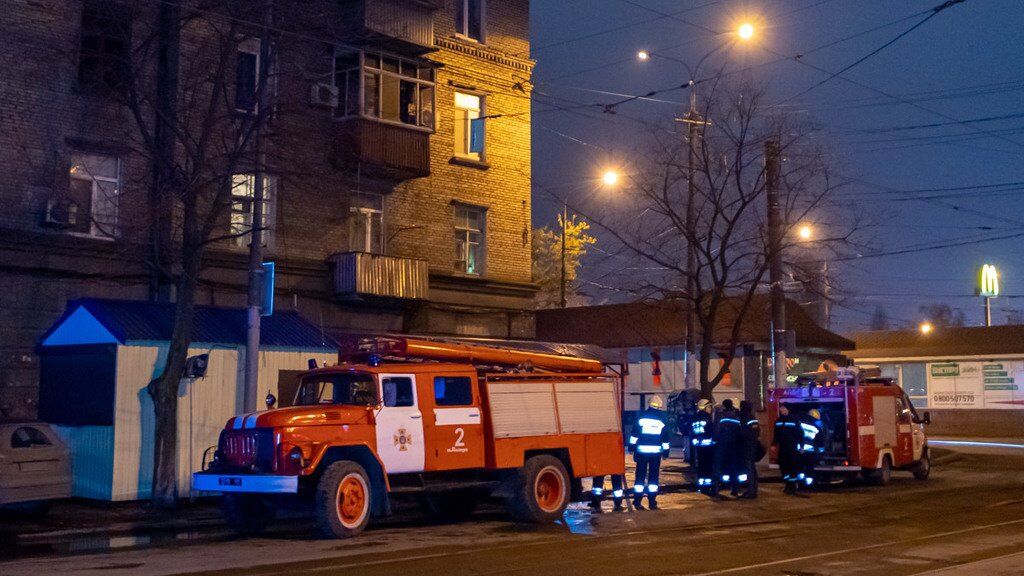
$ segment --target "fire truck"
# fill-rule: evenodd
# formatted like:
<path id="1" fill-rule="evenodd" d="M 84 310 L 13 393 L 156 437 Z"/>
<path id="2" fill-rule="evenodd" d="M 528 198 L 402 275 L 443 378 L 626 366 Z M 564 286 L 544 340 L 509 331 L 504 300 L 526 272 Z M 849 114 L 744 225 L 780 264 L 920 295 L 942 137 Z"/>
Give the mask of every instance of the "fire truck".
<path id="1" fill-rule="evenodd" d="M 891 378 L 883 378 L 868 369 L 849 367 L 805 374 L 798 377 L 794 386 L 770 390 L 768 398 L 769 428 L 774 427 L 780 404 L 786 404 L 794 416 L 805 417 L 812 408 L 820 411 L 821 435 L 816 446 L 815 476 L 820 480 L 855 477 L 859 474 L 878 485 L 888 484 L 894 470 L 910 470 L 918 480 L 927 480 L 932 466 L 924 426 L 931 421 L 928 411 L 919 416 L 907 395 Z M 770 465 L 777 468 L 777 447 L 773 447 L 770 453 Z"/>
<path id="2" fill-rule="evenodd" d="M 259 532 L 271 522 L 280 503 L 313 503 L 320 530 L 326 535 L 345 539 L 362 532 L 372 517 L 391 514 L 393 495 L 416 494 L 427 513 L 446 518 L 467 517 L 480 499 L 491 496 L 503 498 L 514 519 L 542 524 L 560 518 L 571 499 L 581 497 L 581 477 L 624 473 L 620 384 L 615 375 L 606 373 L 600 361 L 533 351 L 423 339 L 374 337 L 355 339 L 341 352 L 339 365 L 312 369 L 301 375 L 293 406 L 237 416 L 228 421 L 209 464 L 193 474 L 193 489 L 222 493 L 222 510 L 228 523 L 241 532 Z"/>

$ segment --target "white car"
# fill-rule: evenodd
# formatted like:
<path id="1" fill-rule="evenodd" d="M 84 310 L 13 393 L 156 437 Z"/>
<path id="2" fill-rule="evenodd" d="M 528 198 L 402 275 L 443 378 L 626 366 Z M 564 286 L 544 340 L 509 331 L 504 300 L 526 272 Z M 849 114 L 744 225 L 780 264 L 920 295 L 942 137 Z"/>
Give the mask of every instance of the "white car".
<path id="1" fill-rule="evenodd" d="M 72 474 L 69 450 L 48 424 L 40 422 L 8 421 L 0 423 L 0 508 L 34 514 L 42 514 L 47 511 L 54 500 L 71 497 Z"/>

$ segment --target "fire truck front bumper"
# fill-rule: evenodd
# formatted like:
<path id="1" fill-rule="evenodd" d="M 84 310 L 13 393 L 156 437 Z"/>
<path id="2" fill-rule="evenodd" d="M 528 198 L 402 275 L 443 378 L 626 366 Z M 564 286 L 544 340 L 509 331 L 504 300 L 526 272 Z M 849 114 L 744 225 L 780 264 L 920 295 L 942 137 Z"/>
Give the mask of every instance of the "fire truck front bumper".
<path id="1" fill-rule="evenodd" d="M 192 477 L 192 487 L 193 491 L 244 493 L 293 494 L 298 492 L 298 476 L 243 474 L 229 474 L 209 472 L 195 472 Z"/>

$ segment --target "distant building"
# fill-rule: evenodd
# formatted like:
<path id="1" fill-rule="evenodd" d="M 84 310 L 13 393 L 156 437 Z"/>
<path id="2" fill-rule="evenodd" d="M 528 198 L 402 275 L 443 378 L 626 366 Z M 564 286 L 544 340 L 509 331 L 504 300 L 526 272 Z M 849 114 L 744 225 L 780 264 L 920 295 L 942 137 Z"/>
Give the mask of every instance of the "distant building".
<path id="1" fill-rule="evenodd" d="M 851 336 L 857 347 L 847 352 L 859 365 L 878 365 L 884 376 L 895 378 L 905 390 L 918 410 L 929 410 L 932 418 L 931 433 L 936 434 L 952 434 L 972 436 L 1024 436 L 1024 324 L 986 327 L 938 327 L 926 335 L 916 330 L 873 331 L 857 333 Z"/>
<path id="2" fill-rule="evenodd" d="M 654 393 L 667 393 L 685 389 L 686 304 L 676 301 L 660 301 L 544 310 L 537 311 L 537 338 L 544 341 L 591 344 L 603 347 L 629 368 L 625 379 L 627 411 L 639 409 L 641 397 Z M 741 327 L 738 349 L 728 375 L 715 389 L 716 401 L 726 398 L 751 399 L 758 407 L 762 406 L 768 382 L 770 350 L 770 309 L 768 296 L 757 295 Z M 795 332 L 797 355 L 791 359 L 790 372 L 795 374 L 816 369 L 823 360 L 841 360 L 841 350 L 851 348 L 852 342 L 815 324 L 797 303 L 786 300 L 787 326 Z M 729 341 L 729 332 L 736 322 L 731 307 L 726 306 L 716 328 L 715 346 L 726 346 Z M 656 363 L 659 369 L 660 384 L 655 382 L 654 371 Z"/>
<path id="3" fill-rule="evenodd" d="M 265 203 L 266 259 L 277 262 L 277 310 L 298 312 L 322 327 L 494 337 L 532 337 L 531 231 L 529 0 L 276 0 L 274 80 L 275 130 L 297 134 L 289 149 L 300 163 L 275 166 L 271 150 Z M 0 89 L 0 165 L 6 170 L 0 189 L 0 417 L 32 417 L 36 411 L 40 336 L 61 314 L 69 300 L 91 297 L 159 301 L 174 298 L 153 279 L 151 251 L 160 223 L 176 216 L 153 205 L 149 193 L 154 161 L 138 150 L 137 122 L 104 88 L 123 79 L 122 61 L 141 45 L 167 3 L 120 0 L 40 0 L 5 3 L 0 15 L 2 85 Z M 235 307 L 245 305 L 248 231 L 253 216 L 252 174 L 231 174 L 232 203 L 218 229 L 227 237 L 208 247 L 198 295 L 199 304 Z M 233 111 L 243 118 L 256 104 L 252 97 L 260 50 L 257 29 L 227 64 Z M 198 43 L 194 27 L 182 35 L 178 70 L 188 75 Z M 219 11 L 256 3 L 225 0 L 203 4 L 202 18 L 225 18 Z"/>

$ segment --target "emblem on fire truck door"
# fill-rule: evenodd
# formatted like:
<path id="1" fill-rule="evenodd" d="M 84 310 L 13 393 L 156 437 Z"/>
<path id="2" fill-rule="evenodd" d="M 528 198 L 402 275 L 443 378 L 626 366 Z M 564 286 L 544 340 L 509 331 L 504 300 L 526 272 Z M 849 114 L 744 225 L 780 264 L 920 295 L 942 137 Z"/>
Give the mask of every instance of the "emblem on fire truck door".
<path id="1" fill-rule="evenodd" d="M 404 428 L 400 428 L 394 436 L 393 435 L 394 445 L 401 451 L 407 451 L 413 442 L 413 435 Z"/>

